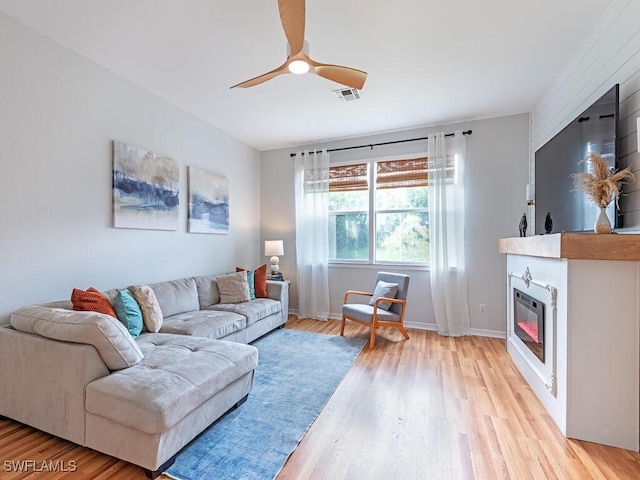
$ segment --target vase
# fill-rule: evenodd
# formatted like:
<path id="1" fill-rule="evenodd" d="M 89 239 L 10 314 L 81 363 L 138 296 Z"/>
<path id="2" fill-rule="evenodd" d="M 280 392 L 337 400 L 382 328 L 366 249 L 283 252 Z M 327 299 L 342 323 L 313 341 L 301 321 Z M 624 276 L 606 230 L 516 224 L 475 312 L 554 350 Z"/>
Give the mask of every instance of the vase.
<path id="1" fill-rule="evenodd" d="M 605 207 L 599 207 L 600 211 L 596 219 L 594 226 L 594 231 L 599 234 L 604 233 L 611 233 L 611 224 L 607 216 Z"/>

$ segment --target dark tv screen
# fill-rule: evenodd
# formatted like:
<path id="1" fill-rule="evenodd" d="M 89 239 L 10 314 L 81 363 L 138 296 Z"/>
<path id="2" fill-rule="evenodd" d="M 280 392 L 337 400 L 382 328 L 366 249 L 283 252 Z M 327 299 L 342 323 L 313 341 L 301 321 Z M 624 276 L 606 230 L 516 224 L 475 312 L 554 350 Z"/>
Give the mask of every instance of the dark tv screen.
<path id="1" fill-rule="evenodd" d="M 537 234 L 545 233 L 545 219 L 548 211 L 554 223 L 552 233 L 592 231 L 599 209 L 580 191 L 576 191 L 572 174 L 588 171 L 589 162 L 581 162 L 590 152 L 597 153 L 607 160 L 612 168 L 616 168 L 619 113 L 619 85 L 617 84 L 607 92 L 535 153 L 535 228 Z M 607 209 L 607 215 L 614 227 L 621 227 L 615 202 L 612 202 Z"/>

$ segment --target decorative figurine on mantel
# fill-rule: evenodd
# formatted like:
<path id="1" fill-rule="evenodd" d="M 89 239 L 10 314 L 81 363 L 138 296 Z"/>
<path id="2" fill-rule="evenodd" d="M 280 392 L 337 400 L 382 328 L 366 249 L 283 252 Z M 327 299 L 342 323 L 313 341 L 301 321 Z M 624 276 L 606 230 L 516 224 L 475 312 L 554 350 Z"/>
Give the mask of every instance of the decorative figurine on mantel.
<path id="1" fill-rule="evenodd" d="M 526 236 L 527 226 L 527 220 L 526 213 L 523 213 L 521 219 L 519 223 L 519 229 L 520 237 L 524 237 Z"/>
<path id="2" fill-rule="evenodd" d="M 547 212 L 544 225 L 546 234 L 550 234 L 552 232 L 553 228 L 553 223 L 550 212 Z"/>

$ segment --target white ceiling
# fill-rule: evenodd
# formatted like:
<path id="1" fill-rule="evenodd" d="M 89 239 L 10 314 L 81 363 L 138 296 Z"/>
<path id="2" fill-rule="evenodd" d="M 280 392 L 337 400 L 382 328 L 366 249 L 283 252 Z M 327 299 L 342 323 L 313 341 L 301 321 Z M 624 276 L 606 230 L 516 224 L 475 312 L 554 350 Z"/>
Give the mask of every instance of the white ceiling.
<path id="1" fill-rule="evenodd" d="M 230 86 L 268 71 L 282 64 L 286 58 L 286 41 L 279 19 L 277 0 L 0 0 L 0 11 L 150 91 L 261 151 L 387 131 L 529 112 L 614 0 L 543 0 L 527 1 L 501 0 L 307 0 L 306 36 L 312 58 L 319 62 L 343 65 L 365 70 L 369 74 L 359 102 L 340 102 L 332 91 L 341 86 L 313 74 L 299 76 L 283 75 L 253 88 L 229 90 Z"/>

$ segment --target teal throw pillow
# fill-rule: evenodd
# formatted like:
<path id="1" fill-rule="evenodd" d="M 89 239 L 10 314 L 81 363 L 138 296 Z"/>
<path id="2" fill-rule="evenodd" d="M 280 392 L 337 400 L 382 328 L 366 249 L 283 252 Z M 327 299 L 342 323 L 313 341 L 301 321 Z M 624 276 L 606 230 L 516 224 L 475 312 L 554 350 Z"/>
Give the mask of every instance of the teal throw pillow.
<path id="1" fill-rule="evenodd" d="M 250 297 L 251 301 L 256 299 L 255 292 L 255 288 L 254 281 L 255 273 L 252 269 L 251 271 L 247 271 L 247 280 L 249 287 L 250 293 Z"/>
<path id="2" fill-rule="evenodd" d="M 137 338 L 141 333 L 143 325 L 143 321 L 142 312 L 138 303 L 131 293 L 126 289 L 122 289 L 116 296 L 113 302 L 113 306 L 119 321 L 125 326 L 133 338 Z"/>

